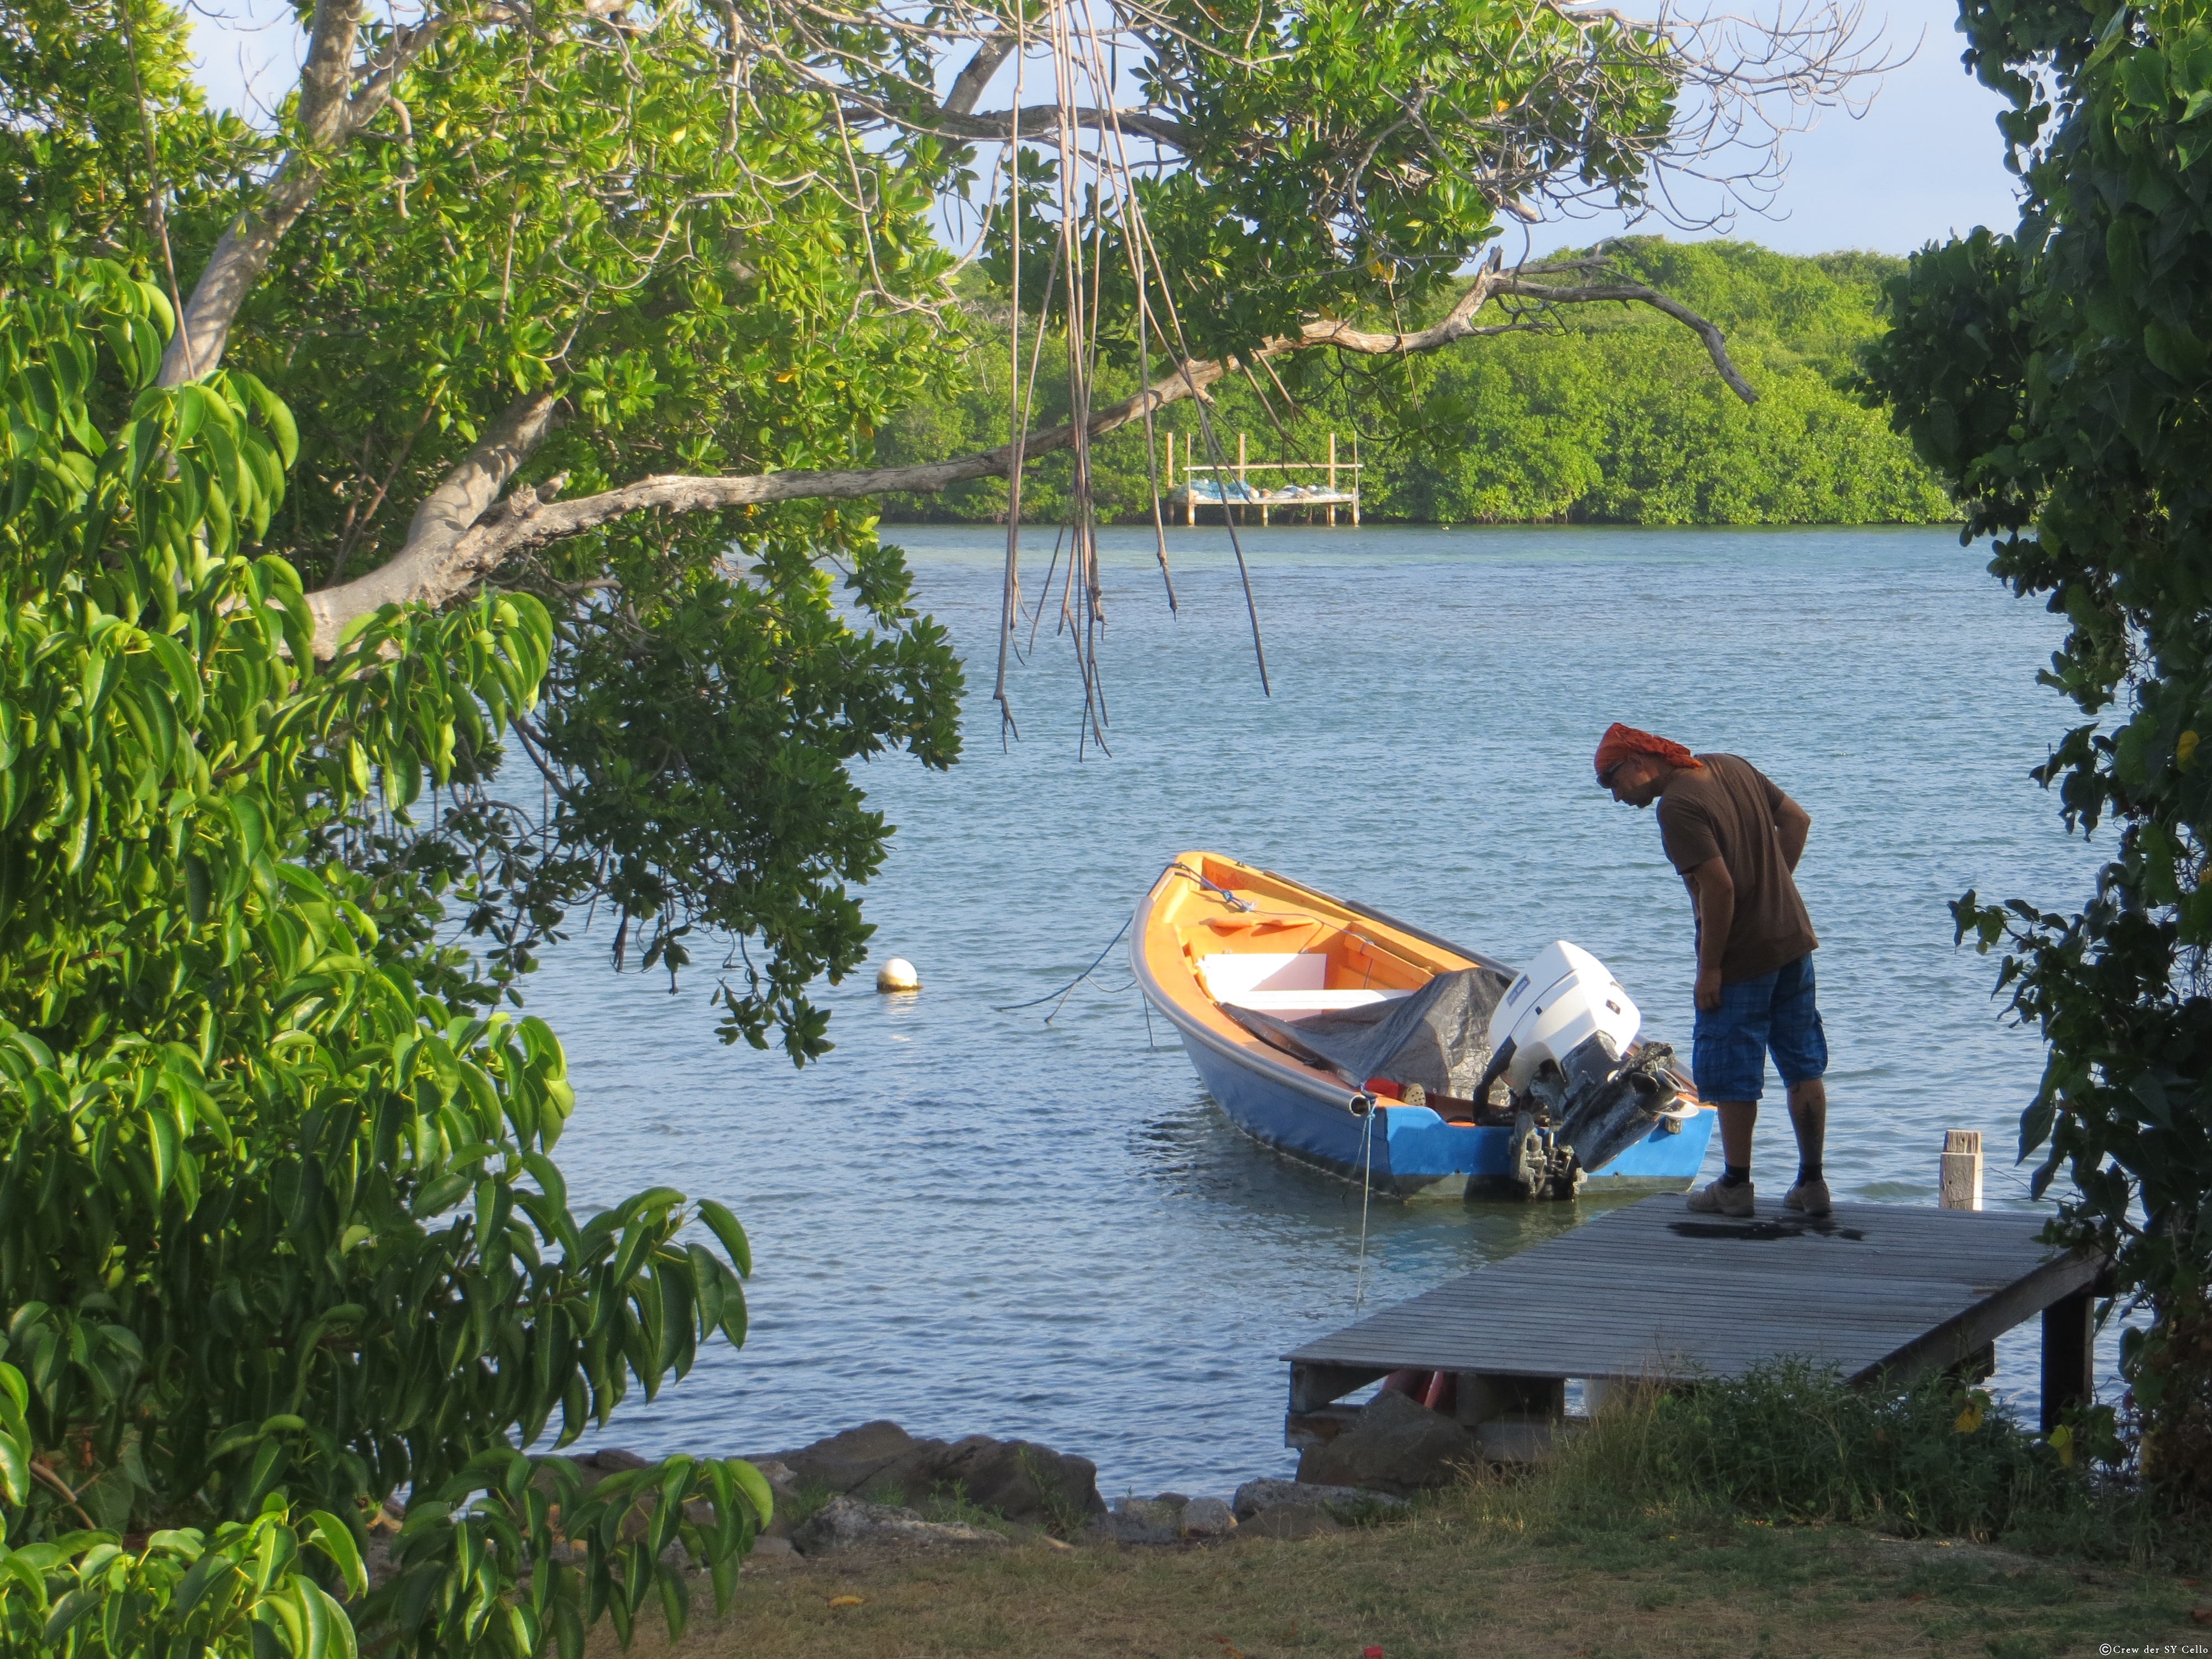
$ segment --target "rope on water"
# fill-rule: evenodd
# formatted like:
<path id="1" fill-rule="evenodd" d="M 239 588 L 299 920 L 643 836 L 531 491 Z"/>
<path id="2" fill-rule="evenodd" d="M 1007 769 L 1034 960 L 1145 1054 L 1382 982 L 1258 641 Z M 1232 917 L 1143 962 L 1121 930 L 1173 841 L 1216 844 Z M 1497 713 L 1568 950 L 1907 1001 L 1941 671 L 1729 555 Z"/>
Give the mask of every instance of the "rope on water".
<path id="1" fill-rule="evenodd" d="M 994 1006 L 994 1012 L 1016 1012 L 1056 1000 L 1062 1003 L 1073 990 L 1091 976 L 1127 933 L 1134 918 L 1133 913 L 1106 945 L 1084 970 L 1065 986 L 1036 999 L 1013 1005 Z M 1049 1024 L 1060 1010 L 1056 1004 L 1052 1014 L 1045 1016 L 1045 1023 Z"/>
<path id="2" fill-rule="evenodd" d="M 1125 936 L 1134 920 L 1133 911 L 1090 964 L 1066 985 L 1034 1000 L 1012 1005 L 994 1005 L 994 1012 L 1017 1012 L 1050 1001 L 1056 1003 L 1053 1013 L 1045 1017 L 1045 1023 L 1050 1024 L 1068 995 L 1092 975 L 1117 943 Z M 1200 888 L 1218 895 L 1231 908 L 1249 912 L 1254 907 L 1179 861 L 1172 861 L 1163 868 L 1162 875 L 1178 872 L 1195 882 Z M 1127 989 L 1131 986 L 1115 988 L 1114 994 Z M 1149 999 L 1146 1005 L 1149 1036 Z"/>

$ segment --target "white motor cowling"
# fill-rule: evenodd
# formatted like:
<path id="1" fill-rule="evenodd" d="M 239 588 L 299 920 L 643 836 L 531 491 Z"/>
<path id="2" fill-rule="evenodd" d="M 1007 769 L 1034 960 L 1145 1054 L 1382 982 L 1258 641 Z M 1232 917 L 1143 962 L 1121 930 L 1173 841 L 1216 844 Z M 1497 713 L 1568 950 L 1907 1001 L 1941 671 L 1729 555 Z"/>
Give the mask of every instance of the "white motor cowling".
<path id="1" fill-rule="evenodd" d="M 1586 1172 L 1600 1169 L 1672 1116 L 1682 1085 L 1673 1071 L 1673 1051 L 1663 1044 L 1638 1042 L 1640 1012 L 1607 969 L 1589 953 L 1564 940 L 1549 945 L 1510 985 L 1495 1009 L 1487 1032 L 1493 1051 L 1475 1096 L 1486 1102 L 1496 1080 L 1505 1080 L 1514 1115 L 1508 1178 L 1528 1196 L 1571 1197 Z"/>
<path id="2" fill-rule="evenodd" d="M 1640 1026 L 1640 1011 L 1604 964 L 1586 951 L 1567 941 L 1557 941 L 1545 949 L 1516 979 L 1494 1010 L 1486 1035 L 1510 1091 L 1522 1094 L 1547 1060 L 1565 1069 L 1568 1057 L 1596 1036 L 1607 1060 L 1617 1062 L 1632 1046 Z"/>

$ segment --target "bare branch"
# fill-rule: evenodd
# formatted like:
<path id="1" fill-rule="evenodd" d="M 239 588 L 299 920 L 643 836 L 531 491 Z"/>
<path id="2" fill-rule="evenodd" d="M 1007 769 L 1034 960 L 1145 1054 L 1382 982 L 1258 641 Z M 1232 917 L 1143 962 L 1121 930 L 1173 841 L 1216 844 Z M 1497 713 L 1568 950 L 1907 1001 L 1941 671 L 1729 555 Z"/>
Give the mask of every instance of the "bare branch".
<path id="1" fill-rule="evenodd" d="M 319 658 L 331 655 L 348 623 L 387 603 L 443 604 L 521 555 L 641 512 L 690 514 L 805 499 L 846 499 L 892 492 L 933 493 L 968 479 L 1008 476 L 1016 465 L 1073 447 L 1077 429 L 1071 424 L 1029 434 L 1014 444 L 939 461 L 902 466 L 718 477 L 662 474 L 565 502 L 527 488 L 495 504 L 491 498 L 550 427 L 551 397 L 539 394 L 513 404 L 493 431 L 418 510 L 407 545 L 387 564 L 363 579 L 307 595 Z M 1401 356 L 1432 351 L 1466 338 L 1540 328 L 1551 306 L 1613 301 L 1648 304 L 1698 331 L 1727 383 L 1748 404 L 1757 396 L 1729 360 L 1720 330 L 1691 309 L 1646 286 L 1626 282 L 1567 286 L 1502 270 L 1494 255 L 1443 319 L 1424 330 L 1391 332 L 1364 330 L 1330 318 L 1309 321 L 1297 334 L 1270 338 L 1251 355 L 1251 362 L 1322 347 L 1365 356 Z M 1249 365 L 1233 358 L 1188 361 L 1132 398 L 1094 410 L 1084 429 L 1094 440 L 1203 390 Z M 1492 299 L 1506 296 L 1536 302 L 1533 310 L 1486 325 L 1474 319 Z M 1597 262 L 1580 261 L 1557 270 L 1596 269 Z"/>
<path id="2" fill-rule="evenodd" d="M 981 41 L 973 59 L 955 81 L 943 104 L 943 112 L 949 116 L 969 116 L 988 82 L 1014 51 L 1019 38 L 1016 31 L 1004 28 Z"/>
<path id="3" fill-rule="evenodd" d="M 317 0 L 299 91 L 298 141 L 283 160 L 258 203 L 250 207 L 224 232 L 204 269 L 163 357 L 158 384 L 171 387 L 205 376 L 220 365 L 236 312 L 264 270 L 278 242 L 313 198 L 320 185 L 323 158 L 343 146 L 389 102 L 396 79 L 451 21 L 434 15 L 421 24 L 397 30 L 368 66 L 362 89 L 348 97 L 363 0 Z"/>
<path id="4" fill-rule="evenodd" d="M 1109 110 L 1085 106 L 1073 106 L 1063 112 L 1057 106 L 1040 105 L 1018 110 L 1019 130 L 1032 134 L 1052 131 L 1064 118 L 1076 126 L 1103 131 L 1116 125 L 1122 132 L 1138 135 L 1177 150 L 1187 150 L 1194 140 L 1186 127 L 1178 122 L 1136 109 Z M 946 110 L 935 118 L 935 129 L 962 138 L 1005 139 L 1015 132 L 1014 111 L 994 111 L 979 116 L 956 113 Z M 919 125 L 925 118 L 907 118 L 908 125 Z"/>
<path id="5" fill-rule="evenodd" d="M 516 398 L 469 453 L 419 505 L 410 526 L 407 542 L 392 561 L 356 580 L 309 594 L 307 600 L 316 623 L 318 655 L 331 654 L 346 621 L 390 603 L 404 603 L 432 591 L 449 598 L 476 579 L 476 572 L 454 579 L 445 574 L 454 565 L 459 546 L 494 507 L 509 479 L 553 428 L 559 398 L 549 390 Z"/>
<path id="6" fill-rule="evenodd" d="M 1525 297 L 1539 297 L 1548 303 L 1568 304 L 1619 301 L 1645 304 L 1685 324 L 1700 337 L 1721 376 L 1746 404 L 1755 403 L 1759 395 L 1737 370 L 1727 351 L 1724 337 L 1718 327 L 1679 301 L 1644 284 L 1623 282 L 1580 286 L 1553 286 L 1516 277 L 1504 280 L 1498 292 Z"/>

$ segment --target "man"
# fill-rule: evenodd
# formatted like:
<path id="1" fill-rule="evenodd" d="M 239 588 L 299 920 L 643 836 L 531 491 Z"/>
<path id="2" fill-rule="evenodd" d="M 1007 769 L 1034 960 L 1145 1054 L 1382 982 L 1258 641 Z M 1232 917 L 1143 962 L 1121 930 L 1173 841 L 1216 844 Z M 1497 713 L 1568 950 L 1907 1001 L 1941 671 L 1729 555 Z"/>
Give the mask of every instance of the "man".
<path id="1" fill-rule="evenodd" d="M 1826 1109 L 1825 1032 L 1816 1005 L 1812 954 L 1818 943 L 1793 878 L 1810 829 L 1809 815 L 1747 761 L 1725 754 L 1693 755 L 1680 744 L 1616 723 L 1606 732 L 1595 757 L 1598 781 L 1619 801 L 1640 808 L 1656 803 L 1662 848 L 1693 896 L 1698 944 L 1692 1069 L 1699 1096 L 1718 1110 L 1724 1160 L 1723 1176 L 1687 1199 L 1691 1211 L 1745 1218 L 1755 1213 L 1751 1169 L 1753 1131 L 1769 1050 L 1784 1082 L 1801 1159 L 1797 1177 L 1784 1200 L 1785 1207 L 1814 1217 L 1829 1214 L 1832 1205 L 1821 1169 Z"/>

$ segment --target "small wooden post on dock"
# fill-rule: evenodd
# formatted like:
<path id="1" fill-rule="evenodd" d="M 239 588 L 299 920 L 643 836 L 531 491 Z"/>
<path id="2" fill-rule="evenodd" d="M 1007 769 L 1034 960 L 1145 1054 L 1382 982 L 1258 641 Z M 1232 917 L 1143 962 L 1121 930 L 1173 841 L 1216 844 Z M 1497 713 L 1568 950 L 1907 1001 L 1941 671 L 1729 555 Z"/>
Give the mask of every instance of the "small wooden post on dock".
<path id="1" fill-rule="evenodd" d="M 1352 526 L 1358 528 L 1360 524 L 1359 483 L 1360 477 L 1357 435 L 1356 431 L 1352 435 L 1352 465 L 1354 477 L 1351 509 Z"/>
<path id="2" fill-rule="evenodd" d="M 1238 434 L 1237 474 L 1237 498 L 1240 507 L 1247 495 L 1246 483 L 1246 434 L 1240 429 Z"/>
<path id="3" fill-rule="evenodd" d="M 1328 493 L 1333 498 L 1337 493 L 1337 469 L 1336 435 L 1333 429 L 1328 435 Z M 1327 508 L 1327 523 L 1329 527 L 1334 527 L 1336 523 L 1336 508 L 1333 500 Z"/>
<path id="4" fill-rule="evenodd" d="M 1980 1211 L 1983 1207 L 1982 1150 L 1980 1132 L 1968 1130 L 1948 1130 L 1940 1162 L 1939 1187 L 1941 1208 Z"/>

